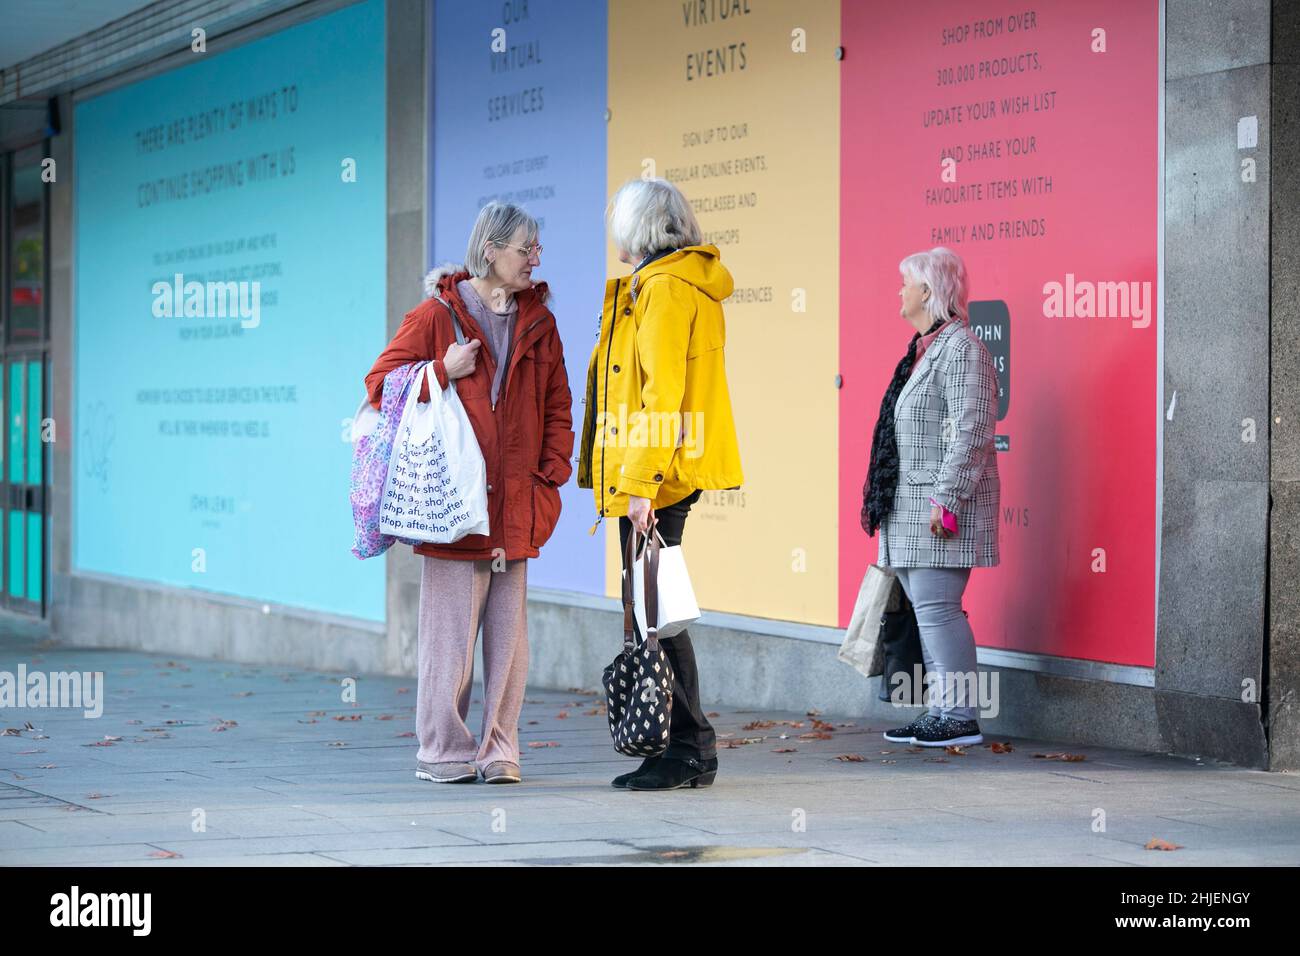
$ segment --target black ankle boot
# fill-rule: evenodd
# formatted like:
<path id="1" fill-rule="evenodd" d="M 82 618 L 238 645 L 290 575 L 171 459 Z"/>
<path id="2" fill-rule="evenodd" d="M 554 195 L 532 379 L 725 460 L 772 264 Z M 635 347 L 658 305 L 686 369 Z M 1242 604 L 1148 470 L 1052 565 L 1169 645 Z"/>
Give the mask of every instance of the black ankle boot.
<path id="1" fill-rule="evenodd" d="M 665 757 L 644 773 L 635 776 L 626 784 L 627 788 L 640 791 L 659 790 L 671 790 L 686 787 L 696 788 L 709 786 L 713 783 L 717 773 L 718 761 L 716 757 L 706 760 L 695 758 L 671 758 Z"/>
<path id="2" fill-rule="evenodd" d="M 662 754 L 645 758 L 639 767 L 632 771 L 618 776 L 611 781 L 612 786 L 619 788 L 626 788 L 630 780 L 646 772 L 651 769 L 662 759 Z"/>

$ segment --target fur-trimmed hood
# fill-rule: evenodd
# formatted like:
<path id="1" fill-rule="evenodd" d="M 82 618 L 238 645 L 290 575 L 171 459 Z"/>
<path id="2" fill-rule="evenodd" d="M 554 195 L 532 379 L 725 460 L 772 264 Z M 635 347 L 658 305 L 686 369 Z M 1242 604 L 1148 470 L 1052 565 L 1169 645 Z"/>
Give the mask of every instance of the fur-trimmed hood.
<path id="1" fill-rule="evenodd" d="M 426 298 L 432 298 L 439 293 L 439 287 L 443 284 L 444 280 L 459 274 L 468 273 L 465 265 L 448 262 L 444 262 L 428 272 L 423 281 L 423 289 Z M 540 302 L 550 308 L 554 302 L 554 297 L 545 281 L 533 282 L 532 291 L 538 294 Z"/>

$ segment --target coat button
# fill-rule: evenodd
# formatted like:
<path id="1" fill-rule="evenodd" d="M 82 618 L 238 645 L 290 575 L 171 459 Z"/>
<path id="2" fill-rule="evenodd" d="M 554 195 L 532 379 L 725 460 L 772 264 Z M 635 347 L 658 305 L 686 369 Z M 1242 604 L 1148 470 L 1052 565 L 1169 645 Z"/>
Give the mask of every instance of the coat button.
<path id="1" fill-rule="evenodd" d="M 611 426 L 611 434 L 617 434 L 618 430 L 616 426 Z"/>
<path id="2" fill-rule="evenodd" d="M 615 494 L 616 492 L 616 486 L 610 486 L 609 489 L 609 493 L 611 494 Z"/>
<path id="3" fill-rule="evenodd" d="M 632 309 L 630 308 L 625 308 L 624 313 L 624 315 L 631 315 L 632 313 Z"/>
<path id="4" fill-rule="evenodd" d="M 613 366 L 613 372 L 616 373 L 620 372 L 620 366 L 616 364 L 614 365 Z"/>
<path id="5" fill-rule="evenodd" d="M 663 480 L 663 476 L 661 473 L 657 473 L 654 477 L 655 482 L 656 481 L 661 481 Z"/>
<path id="6" fill-rule="evenodd" d="M 489 482 L 486 489 L 489 494 L 493 491 L 493 487 Z"/>

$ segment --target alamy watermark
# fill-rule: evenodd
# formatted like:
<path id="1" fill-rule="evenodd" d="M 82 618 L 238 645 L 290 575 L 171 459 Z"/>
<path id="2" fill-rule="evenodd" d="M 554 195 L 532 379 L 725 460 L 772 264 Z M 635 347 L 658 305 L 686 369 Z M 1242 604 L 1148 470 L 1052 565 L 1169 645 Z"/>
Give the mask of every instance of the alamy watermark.
<path id="1" fill-rule="evenodd" d="M 1148 281 L 1102 281 L 1078 280 L 1073 273 L 1065 273 L 1064 282 L 1050 281 L 1044 284 L 1042 291 L 1044 296 L 1043 315 L 1047 318 L 1113 318 L 1130 319 L 1133 328 L 1145 328 L 1150 325 L 1153 313 L 1152 283 Z"/>
<path id="2" fill-rule="evenodd" d="M 923 705 L 930 707 L 977 708 L 982 719 L 994 719 L 1000 711 L 999 694 L 999 673 L 995 671 L 944 672 L 924 671 L 922 665 L 917 663 L 910 674 L 906 671 L 895 671 L 888 679 L 891 703 L 897 706 L 913 706 L 916 699 L 915 688 L 921 687 Z"/>
<path id="3" fill-rule="evenodd" d="M 150 290 L 154 297 L 152 311 L 154 316 L 160 318 L 184 317 L 189 318 L 238 317 L 244 329 L 256 328 L 260 324 L 261 280 L 243 281 L 185 281 L 183 273 L 175 273 L 171 283 L 160 281 L 154 283 Z"/>
<path id="4" fill-rule="evenodd" d="M 685 458 L 694 459 L 703 455 L 704 429 L 704 411 L 684 412 L 678 411 L 664 412 L 640 409 L 631 412 L 625 403 L 616 410 L 602 410 L 596 414 L 596 429 L 604 431 L 603 447 L 645 448 L 650 447 L 680 447 Z"/>
<path id="5" fill-rule="evenodd" d="M 85 718 L 99 718 L 103 712 L 103 672 L 70 672 L 60 671 L 45 673 L 38 671 L 28 672 L 25 664 L 19 664 L 17 672 L 0 671 L 0 710 L 11 708 L 81 708 Z"/>

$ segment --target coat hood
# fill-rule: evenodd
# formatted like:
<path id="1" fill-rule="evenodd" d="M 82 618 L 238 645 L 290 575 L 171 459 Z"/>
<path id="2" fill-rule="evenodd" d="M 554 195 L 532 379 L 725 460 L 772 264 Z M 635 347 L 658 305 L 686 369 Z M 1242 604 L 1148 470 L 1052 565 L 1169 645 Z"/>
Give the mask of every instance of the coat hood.
<path id="1" fill-rule="evenodd" d="M 650 277 L 663 273 L 671 274 L 690 283 L 712 299 L 721 302 L 730 296 L 734 290 L 734 282 L 731 273 L 721 262 L 719 249 L 711 244 L 684 247 L 653 261 L 634 274 L 633 295 L 639 285 L 647 281 Z"/>
<path id="2" fill-rule="evenodd" d="M 446 298 L 446 290 L 460 280 L 470 278 L 465 265 L 446 262 L 429 271 L 424 278 L 423 287 L 426 298 L 431 298 L 438 294 Z M 553 297 L 545 281 L 533 283 L 531 292 L 536 293 L 539 302 L 548 306 L 552 303 Z M 516 294 L 525 297 L 528 292 Z"/>

